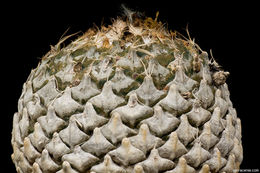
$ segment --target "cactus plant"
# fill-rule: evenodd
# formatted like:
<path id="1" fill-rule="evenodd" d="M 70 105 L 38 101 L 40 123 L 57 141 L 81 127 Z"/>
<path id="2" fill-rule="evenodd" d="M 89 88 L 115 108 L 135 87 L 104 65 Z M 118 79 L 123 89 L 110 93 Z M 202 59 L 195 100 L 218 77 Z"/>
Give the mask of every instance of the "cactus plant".
<path id="1" fill-rule="evenodd" d="M 232 104 L 226 80 L 229 73 L 224 71 L 213 58 L 209 58 L 208 53 L 204 51 L 192 40 L 184 37 L 176 32 L 168 31 L 158 19 L 158 12 L 155 19 L 142 16 L 125 8 L 126 16 L 115 19 L 112 24 L 107 27 L 103 26 L 99 29 L 91 28 L 81 36 L 65 47 L 61 48 L 61 44 L 67 37 L 63 39 L 43 57 L 37 68 L 33 70 L 24 84 L 22 93 L 18 103 L 18 112 L 14 114 L 13 121 L 12 141 L 13 151 L 12 158 L 18 172 L 27 173 L 57 172 L 61 173 L 76 172 L 107 173 L 157 173 L 161 172 L 178 173 L 232 172 L 238 169 L 243 159 L 243 151 L 241 137 L 241 123 Z"/>

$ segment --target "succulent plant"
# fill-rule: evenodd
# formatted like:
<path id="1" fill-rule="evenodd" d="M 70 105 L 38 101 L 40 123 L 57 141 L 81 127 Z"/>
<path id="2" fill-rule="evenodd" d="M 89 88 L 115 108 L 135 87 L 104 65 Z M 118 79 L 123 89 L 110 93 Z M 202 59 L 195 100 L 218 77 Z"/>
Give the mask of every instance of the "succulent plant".
<path id="1" fill-rule="evenodd" d="M 61 48 L 61 43 L 70 36 L 64 38 L 43 57 L 37 68 L 33 70 L 24 84 L 22 93 L 18 103 L 18 112 L 14 114 L 13 121 L 12 141 L 13 151 L 12 158 L 18 173 L 49 173 L 53 172 L 64 173 L 89 172 L 94 173 L 157 173 L 161 172 L 174 173 L 180 173 L 233 172 L 239 168 L 243 158 L 243 151 L 241 137 L 241 123 L 232 104 L 226 80 L 229 73 L 224 71 L 213 58 L 208 58 L 208 53 L 204 51 L 192 40 L 188 39 L 176 32 L 168 31 L 158 19 L 158 15 L 153 19 L 125 9 L 126 16 L 115 18 L 112 24 L 107 27 L 103 26 L 99 29 L 91 28 L 85 33 L 65 47 Z"/>

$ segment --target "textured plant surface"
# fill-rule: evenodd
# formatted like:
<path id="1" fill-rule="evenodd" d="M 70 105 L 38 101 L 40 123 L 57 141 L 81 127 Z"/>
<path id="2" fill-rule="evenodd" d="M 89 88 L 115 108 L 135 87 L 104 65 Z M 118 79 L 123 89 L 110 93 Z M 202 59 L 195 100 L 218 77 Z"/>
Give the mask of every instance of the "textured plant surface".
<path id="1" fill-rule="evenodd" d="M 89 172 L 96 173 L 157 173 L 161 172 L 174 173 L 181 173 L 234 172 L 242 162 L 241 123 L 230 100 L 228 87 L 225 82 L 228 72 L 224 72 L 214 60 L 208 58 L 208 54 L 200 49 L 191 39 L 187 39 L 175 32 L 168 31 L 158 19 L 140 17 L 136 14 L 126 9 L 127 17 L 116 18 L 111 25 L 107 27 L 103 26 L 99 29 L 91 29 L 67 46 L 63 48 L 59 47 L 66 37 L 55 46 L 43 57 L 37 68 L 32 71 L 24 85 L 22 93 L 18 103 L 18 112 L 14 114 L 13 122 L 12 141 L 13 151 L 12 158 L 18 173 L 50 173 L 54 172 L 63 173 Z"/>

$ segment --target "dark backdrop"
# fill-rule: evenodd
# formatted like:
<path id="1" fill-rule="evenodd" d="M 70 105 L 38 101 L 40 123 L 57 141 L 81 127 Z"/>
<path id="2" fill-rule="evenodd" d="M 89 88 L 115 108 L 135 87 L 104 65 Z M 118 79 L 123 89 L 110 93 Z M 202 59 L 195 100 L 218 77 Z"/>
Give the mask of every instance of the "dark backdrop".
<path id="1" fill-rule="evenodd" d="M 17 101 L 21 93 L 23 83 L 27 78 L 32 68 L 36 67 L 40 57 L 50 50 L 50 45 L 55 45 L 63 33 L 69 28 L 68 35 L 80 31 L 84 32 L 95 23 L 98 27 L 102 22 L 110 24 L 111 18 L 121 15 L 120 4 L 123 3 L 129 7 L 140 11 L 144 11 L 147 16 L 155 17 L 156 10 L 160 12 L 159 19 L 168 24 L 168 28 L 186 34 L 185 30 L 187 23 L 192 38 L 195 37 L 197 42 L 203 50 L 209 51 L 212 48 L 215 59 L 231 74 L 227 82 L 229 86 L 231 94 L 231 99 L 242 121 L 242 125 L 244 156 L 244 161 L 240 168 L 247 169 L 260 168 L 259 163 L 259 143 L 257 138 L 259 137 L 259 90 L 258 84 L 259 74 L 258 69 L 259 49 L 257 49 L 258 41 L 257 25 L 259 22 L 257 14 L 256 4 L 252 4 L 248 1 L 242 2 L 227 3 L 218 1 L 209 3 L 180 1 L 120 1 L 115 2 L 111 1 L 74 1 L 68 2 L 64 1 L 59 3 L 49 2 L 20 3 L 14 2 L 1 5 L 1 29 L 5 29 L 1 33 L 1 56 L 0 60 L 1 64 L 1 86 L 2 90 L 1 115 L 1 139 L 4 144 L 1 164 L 6 166 L 6 172 L 16 172 L 10 157 L 12 150 L 10 142 L 11 138 L 12 120 L 13 113 L 17 111 Z"/>

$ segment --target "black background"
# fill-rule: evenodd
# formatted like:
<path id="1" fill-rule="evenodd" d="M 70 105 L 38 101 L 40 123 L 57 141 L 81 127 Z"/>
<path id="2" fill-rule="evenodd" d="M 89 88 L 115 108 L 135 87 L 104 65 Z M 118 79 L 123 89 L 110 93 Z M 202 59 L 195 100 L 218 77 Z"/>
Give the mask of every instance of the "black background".
<path id="1" fill-rule="evenodd" d="M 231 93 L 231 99 L 242 121 L 242 125 L 244 156 L 244 160 L 241 166 L 242 169 L 249 169 L 260 168 L 259 163 L 259 115 L 259 64 L 258 31 L 259 18 L 256 4 L 249 2 L 237 2 L 229 3 L 217 1 L 204 2 L 174 1 L 119 1 L 115 2 L 111 1 L 90 1 L 61 1 L 60 4 L 52 2 L 21 2 L 23 3 L 12 2 L 1 5 L 1 41 L 2 42 L 0 59 L 1 69 L 1 88 L 2 94 L 1 101 L 1 143 L 4 143 L 1 165 L 5 165 L 6 172 L 16 172 L 10 157 L 12 150 L 10 142 L 11 138 L 12 121 L 13 113 L 17 111 L 17 102 L 22 90 L 22 86 L 30 72 L 32 68 L 36 67 L 41 57 L 50 50 L 50 45 L 55 45 L 63 33 L 69 28 L 68 35 L 80 31 L 84 32 L 95 23 L 98 27 L 102 22 L 110 24 L 111 18 L 121 15 L 120 6 L 122 3 L 131 8 L 143 12 L 148 16 L 155 17 L 156 11 L 160 11 L 159 18 L 162 22 L 167 22 L 168 28 L 186 34 L 185 29 L 188 23 L 191 37 L 195 39 L 202 49 L 208 51 L 212 48 L 215 59 L 231 74 L 227 82 Z"/>

